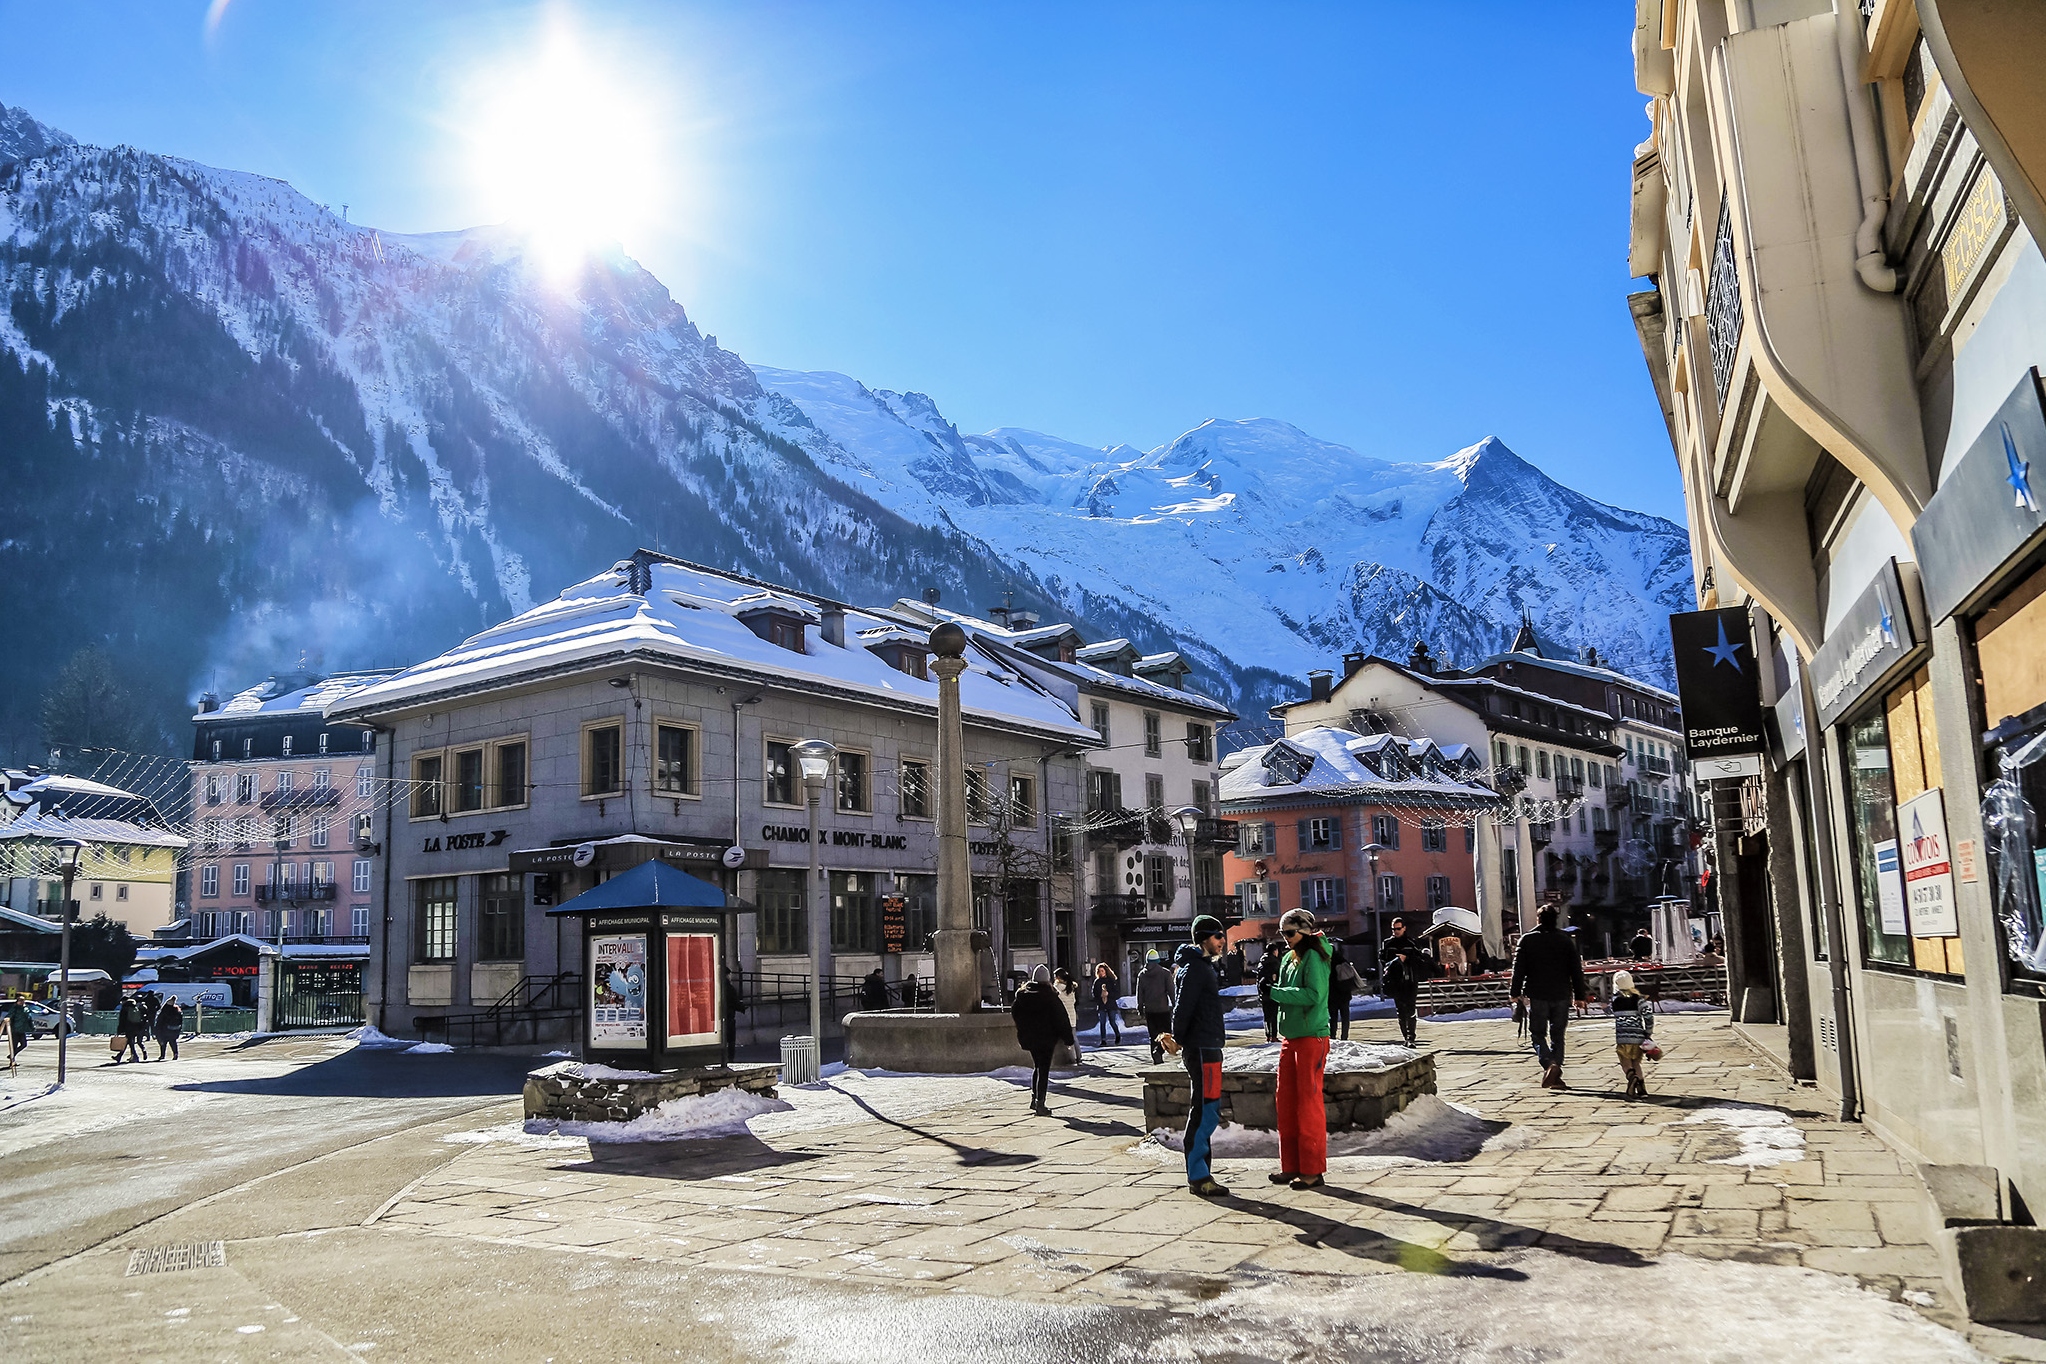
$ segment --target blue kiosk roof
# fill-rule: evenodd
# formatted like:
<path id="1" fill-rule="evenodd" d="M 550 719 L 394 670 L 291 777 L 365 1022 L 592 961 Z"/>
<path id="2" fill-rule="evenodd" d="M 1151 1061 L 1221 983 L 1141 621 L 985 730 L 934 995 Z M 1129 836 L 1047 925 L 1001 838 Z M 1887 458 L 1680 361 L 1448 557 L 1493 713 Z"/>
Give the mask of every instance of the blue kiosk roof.
<path id="1" fill-rule="evenodd" d="M 611 878 L 546 913 L 551 917 L 637 909 L 670 908 L 727 908 L 727 896 L 720 887 L 682 871 L 656 858 Z"/>

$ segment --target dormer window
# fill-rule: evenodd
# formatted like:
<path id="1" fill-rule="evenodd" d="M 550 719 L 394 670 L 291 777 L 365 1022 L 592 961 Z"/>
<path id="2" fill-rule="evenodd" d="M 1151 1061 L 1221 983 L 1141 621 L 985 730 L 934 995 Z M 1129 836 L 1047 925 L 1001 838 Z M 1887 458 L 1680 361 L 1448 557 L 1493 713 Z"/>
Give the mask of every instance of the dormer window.
<path id="1" fill-rule="evenodd" d="M 805 628 L 812 618 L 807 618 L 786 606 L 775 604 L 754 606 L 739 613 L 739 619 L 760 638 L 776 646 L 799 654 L 806 653 Z"/>
<path id="2" fill-rule="evenodd" d="M 909 676 L 922 680 L 928 680 L 928 669 L 925 655 L 922 651 L 910 649 L 899 650 L 894 664 L 898 670 Z"/>

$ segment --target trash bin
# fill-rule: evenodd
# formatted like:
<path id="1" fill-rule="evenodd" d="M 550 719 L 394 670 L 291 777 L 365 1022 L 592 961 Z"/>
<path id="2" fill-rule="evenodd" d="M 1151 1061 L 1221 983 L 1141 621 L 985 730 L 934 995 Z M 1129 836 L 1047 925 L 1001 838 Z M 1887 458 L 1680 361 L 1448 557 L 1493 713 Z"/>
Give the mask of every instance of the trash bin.
<path id="1" fill-rule="evenodd" d="M 816 1083 L 819 1079 L 819 1050 L 816 1038 L 808 1036 L 786 1036 L 781 1039 L 781 1083 L 795 1085 Z"/>

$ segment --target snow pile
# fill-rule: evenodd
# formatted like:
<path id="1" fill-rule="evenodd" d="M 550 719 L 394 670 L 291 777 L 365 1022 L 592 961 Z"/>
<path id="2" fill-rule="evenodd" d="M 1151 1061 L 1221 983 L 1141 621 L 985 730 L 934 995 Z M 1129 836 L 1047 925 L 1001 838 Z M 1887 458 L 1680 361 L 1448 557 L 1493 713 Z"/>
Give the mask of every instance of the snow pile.
<path id="1" fill-rule="evenodd" d="M 744 1134 L 748 1120 L 762 1115 L 794 1111 L 794 1105 L 780 1099 L 729 1089 L 671 1100 L 627 1122 L 579 1122 L 537 1118 L 526 1120 L 523 1130 L 528 1136 L 569 1136 L 609 1143 L 645 1142 L 717 1137 Z"/>
<path id="2" fill-rule="evenodd" d="M 1507 1126 L 1433 1095 L 1424 1095 L 1392 1117 L 1380 1129 L 1329 1133 L 1327 1150 L 1330 1157 L 1373 1157 L 1390 1160 L 1459 1163 L 1467 1161 L 1490 1144 L 1502 1140 Z M 1253 1129 L 1230 1123 L 1219 1127 L 1211 1141 L 1215 1158 L 1278 1158 L 1279 1142 L 1277 1131 Z M 1176 1153 L 1183 1151 L 1183 1134 L 1170 1129 L 1158 1128 L 1138 1147 L 1152 1146 Z M 1507 1146 L 1525 1143 L 1506 1141 Z"/>
<path id="3" fill-rule="evenodd" d="M 635 1081 L 668 1079 L 673 1077 L 656 1072 L 616 1068 L 600 1063 L 584 1063 L 569 1071 L 570 1078 L 598 1081 Z"/>
<path id="4" fill-rule="evenodd" d="M 1510 1019 L 1514 1013 L 1510 1005 L 1486 1008 L 1473 1009 L 1450 1013 L 1434 1013 L 1423 1016 L 1421 1022 L 1437 1023 Z"/>
<path id="5" fill-rule="evenodd" d="M 373 1025 L 366 1024 L 345 1034 L 345 1038 L 354 1042 L 358 1048 L 376 1050 L 410 1050 L 415 1044 L 407 1039 L 395 1038 L 383 1033 Z"/>
<path id="6" fill-rule="evenodd" d="M 454 1049 L 450 1044 L 431 1042 L 420 1042 L 403 1049 L 405 1054 L 445 1054 L 452 1053 Z"/>
<path id="7" fill-rule="evenodd" d="M 1382 1070 L 1413 1059 L 1419 1052 L 1398 1044 L 1382 1044 L 1338 1039 L 1330 1042 L 1325 1070 L 1330 1073 L 1343 1073 Z M 1231 1048 L 1224 1051 L 1224 1071 L 1276 1073 L 1278 1067 L 1281 1043 L 1266 1043 L 1261 1045 Z"/>
<path id="8" fill-rule="evenodd" d="M 1714 1159 L 1711 1163 L 1758 1167 L 1796 1162 L 1803 1160 L 1804 1138 L 1788 1114 L 1773 1109 L 1735 1105 L 1712 1105 L 1698 1111 L 1677 1125 L 1716 1124 L 1724 1127 L 1740 1148 L 1736 1155 Z"/>

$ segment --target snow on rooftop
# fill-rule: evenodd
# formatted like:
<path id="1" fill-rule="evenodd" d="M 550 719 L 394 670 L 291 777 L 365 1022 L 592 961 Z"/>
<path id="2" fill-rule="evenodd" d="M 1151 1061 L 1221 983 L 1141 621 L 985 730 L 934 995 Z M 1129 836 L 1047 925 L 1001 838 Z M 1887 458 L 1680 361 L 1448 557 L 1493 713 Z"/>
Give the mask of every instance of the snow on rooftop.
<path id="1" fill-rule="evenodd" d="M 238 693 L 216 711 L 198 713 L 194 718 L 204 720 L 256 715 L 274 716 L 294 713 L 323 714 L 330 705 L 353 692 L 393 675 L 393 669 L 336 673 L 323 676 L 273 676 Z"/>
<path id="2" fill-rule="evenodd" d="M 1070 663 L 1029 655 L 1029 666 L 1075 683 L 1099 689 L 1118 690 L 1176 706 L 1203 711 L 1224 719 L 1234 718 L 1234 712 L 1216 700 L 1185 688 L 1174 688 L 1144 677 L 1121 674 L 1095 665 L 1089 657 L 1113 656 L 1120 651 L 1137 652 L 1128 640 L 1115 640 L 1076 649 L 1077 662 Z M 897 603 L 897 610 L 934 620 L 949 620 L 971 633 L 1003 645 L 1016 646 L 1039 642 L 1074 629 L 1066 624 L 1015 631 L 985 620 L 906 599 Z M 1151 657 L 1164 658 L 1176 656 L 1168 654 Z"/>
<path id="3" fill-rule="evenodd" d="M 1409 739 L 1391 735 L 1362 736 L 1348 730 L 1320 725 L 1274 743 L 1240 750 L 1242 759 L 1224 770 L 1218 795 L 1222 802 L 1271 799 L 1291 795 L 1327 796 L 1376 792 L 1435 796 L 1490 802 L 1498 799 L 1494 792 L 1474 782 L 1449 780 L 1439 773 L 1447 756 L 1429 738 Z M 1364 756 L 1381 754 L 1388 748 L 1396 748 L 1415 769 L 1414 775 L 1391 781 L 1365 762 Z M 1284 781 L 1264 759 L 1275 750 L 1288 751 L 1310 761 L 1294 781 Z"/>
<path id="4" fill-rule="evenodd" d="M 120 844 L 169 848 L 185 848 L 189 840 L 164 830 L 117 819 L 77 818 L 36 810 L 0 825 L 0 840 L 31 839 L 76 839 L 89 844 Z"/>
<path id="5" fill-rule="evenodd" d="M 815 602 L 686 564 L 656 561 L 647 565 L 651 584 L 644 594 L 629 591 L 625 573 L 616 567 L 566 589 L 559 596 L 478 634 L 438 656 L 351 692 L 328 707 L 329 718 L 365 716 L 432 698 L 487 689 L 514 677 L 594 667 L 638 655 L 706 665 L 846 691 L 935 711 L 938 684 L 897 671 L 861 644 L 834 646 L 808 630 L 801 655 L 761 639 L 735 613 L 768 605 L 796 604 L 816 620 Z M 1019 724 L 1087 744 L 1099 738 L 1056 698 L 975 651 L 961 680 L 962 709 L 969 715 L 1007 724 Z M 847 610 L 846 629 L 857 639 L 864 630 L 885 628 L 893 623 L 874 613 Z"/>

